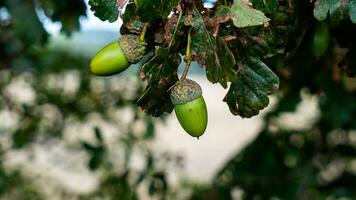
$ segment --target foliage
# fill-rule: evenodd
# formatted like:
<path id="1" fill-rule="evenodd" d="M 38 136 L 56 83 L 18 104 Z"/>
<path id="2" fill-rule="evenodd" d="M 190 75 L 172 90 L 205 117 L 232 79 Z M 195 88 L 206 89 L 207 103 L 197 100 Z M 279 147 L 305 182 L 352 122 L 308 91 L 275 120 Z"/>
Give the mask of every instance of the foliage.
<path id="1" fill-rule="evenodd" d="M 225 89 L 231 83 L 230 89 L 225 98 L 232 113 L 244 117 L 251 117 L 256 115 L 269 104 L 268 95 L 278 89 L 279 81 L 277 77 L 264 62 L 268 62 L 273 58 L 286 59 L 292 55 L 308 28 L 303 21 L 308 20 L 304 13 L 303 7 L 311 7 L 306 2 L 288 1 L 272 1 L 268 3 L 256 0 L 251 2 L 242 0 L 228 1 L 218 1 L 213 10 L 207 10 L 202 5 L 203 1 L 148 1 L 143 0 L 127 4 L 126 10 L 122 16 L 124 23 L 122 33 L 129 31 L 132 24 L 139 20 L 146 22 L 149 27 L 149 42 L 158 48 L 167 49 L 165 56 L 159 59 L 161 52 L 155 49 L 155 56 L 142 66 L 143 78 L 149 83 L 138 105 L 142 107 L 146 112 L 154 116 L 159 116 L 165 112 L 172 112 L 172 105 L 166 91 L 173 86 L 177 78 L 177 69 L 181 61 L 180 57 L 187 48 L 189 62 L 194 60 L 206 67 L 207 79 L 213 83 L 220 83 Z M 314 11 L 315 17 L 319 20 L 324 20 L 330 10 L 331 24 L 338 25 L 345 17 L 348 12 L 352 21 L 353 11 L 353 2 L 340 3 L 339 1 L 316 1 Z M 171 68 L 171 77 L 165 77 L 165 81 L 156 81 L 163 78 L 162 72 L 168 64 Z M 103 7 L 91 6 L 97 12 L 108 10 Z M 192 38 L 191 45 L 181 39 Z M 271 65 L 285 65 L 286 63 L 276 63 L 270 62 Z M 296 38 L 298 42 L 291 40 L 289 38 Z M 252 3 L 256 6 L 259 10 L 253 8 Z M 125 1 L 119 1 L 121 6 Z M 156 38 L 163 38 L 158 42 Z M 95 2 L 100 5 L 100 0 Z M 153 9 L 157 12 L 149 12 Z M 104 15 L 98 16 L 103 19 Z M 173 12 L 168 17 L 169 12 Z"/>
<path id="2" fill-rule="evenodd" d="M 356 172 L 354 167 L 355 155 L 355 128 L 356 106 L 355 79 L 348 78 L 347 74 L 351 75 L 355 65 L 347 65 L 354 60 L 347 56 L 353 49 L 355 42 L 352 35 L 356 33 L 351 21 L 343 20 L 339 24 L 329 27 L 333 41 L 327 53 L 319 58 L 314 58 L 310 46 L 317 23 L 309 22 L 307 30 L 295 55 L 291 57 L 286 67 L 280 68 L 277 72 L 281 82 L 280 95 L 278 95 L 278 103 L 274 106 L 273 110 L 264 117 L 265 124 L 255 141 L 242 152 L 237 154 L 217 173 L 211 186 L 199 189 L 192 195 L 190 199 L 216 199 L 220 197 L 231 200 L 235 191 L 241 191 L 243 199 L 269 199 L 273 198 L 284 199 L 337 199 L 341 198 L 356 199 L 355 186 L 353 182 Z M 317 97 L 319 113 L 317 118 L 309 126 L 302 128 L 287 128 L 283 122 L 279 122 L 284 114 L 296 112 L 297 108 L 300 104 L 302 91 L 307 91 L 309 95 Z M 312 12 L 308 12 L 312 20 Z M 347 53 L 344 48 L 349 48 Z"/>
<path id="3" fill-rule="evenodd" d="M 264 117 L 265 125 L 255 142 L 229 161 L 216 176 L 211 185 L 193 191 L 191 199 L 231 199 L 235 190 L 242 189 L 245 199 L 266 199 L 270 198 L 299 199 L 356 198 L 354 181 L 355 177 L 355 135 L 356 101 L 354 79 L 347 77 L 356 75 L 356 30 L 355 26 L 356 4 L 354 0 L 319 0 L 315 1 L 299 0 L 249 0 L 219 0 L 213 9 L 204 8 L 201 1 L 179 1 L 137 0 L 126 5 L 124 13 L 119 13 L 126 1 L 89 0 L 90 9 L 102 20 L 115 21 L 119 16 L 125 21 L 120 33 L 139 33 L 144 23 L 149 23 L 146 37 L 148 51 L 141 70 L 140 77 L 148 83 L 145 89 L 141 83 L 136 83 L 133 95 L 128 98 L 126 88 L 115 90 L 115 79 L 98 80 L 89 76 L 85 69 L 89 59 L 46 47 L 49 35 L 43 26 L 43 16 L 62 24 L 62 32 L 70 34 L 79 28 L 79 18 L 85 16 L 86 5 L 83 0 L 42 0 L 36 1 L 0 0 L 0 108 L 16 112 L 20 118 L 15 129 L 1 130 L 0 161 L 0 198 L 19 199 L 40 199 L 42 194 L 28 183 L 32 180 L 19 172 L 9 172 L 3 166 L 3 159 L 8 152 L 15 149 L 31 150 L 32 145 L 49 141 L 55 138 L 64 140 L 63 132 L 67 122 L 73 119 L 79 123 L 85 123 L 91 114 L 97 113 L 122 132 L 115 142 L 124 149 L 122 162 L 117 167 L 112 156 L 112 150 L 99 126 L 92 124 L 95 141 L 81 141 L 74 144 L 88 155 L 87 165 L 89 169 L 100 174 L 99 189 L 91 194 L 76 196 L 83 199 L 107 198 L 138 199 L 138 187 L 144 185 L 149 195 L 168 200 L 171 189 L 167 182 L 165 168 L 158 168 L 158 162 L 168 163 L 171 157 L 153 155 L 148 144 L 154 138 L 155 120 L 141 113 L 133 104 L 137 103 L 146 112 L 156 117 L 173 110 L 167 91 L 178 79 L 178 68 L 188 47 L 188 36 L 191 36 L 191 61 L 196 61 L 206 69 L 207 80 L 229 89 L 224 99 L 233 114 L 243 117 L 253 117 L 269 104 L 268 96 L 279 89 L 277 106 Z M 298 130 L 286 130 L 284 126 L 275 123 L 283 113 L 294 112 L 301 100 L 301 93 L 304 89 L 317 98 L 320 115 L 310 127 Z M 331 39 L 329 47 L 325 54 L 318 58 L 314 57 L 311 51 L 311 43 L 318 20 L 327 24 Z M 33 103 L 16 102 L 8 93 L 6 88 L 18 79 L 23 79 L 27 85 L 35 90 L 36 97 Z M 112 117 L 111 109 L 118 109 L 126 107 L 134 113 L 133 119 L 127 124 L 118 124 Z M 145 168 L 140 171 L 130 170 L 129 163 L 134 148 L 138 148 L 145 158 Z M 77 91 L 67 93 L 60 83 L 67 74 L 76 74 L 79 79 Z M 50 119 L 42 109 L 49 107 L 59 112 L 57 119 Z M 143 133 L 136 133 L 133 126 L 142 120 L 148 129 Z"/>
<path id="4" fill-rule="evenodd" d="M 264 13 L 258 10 L 251 8 L 250 1 L 238 0 L 233 2 L 235 3 L 232 5 L 231 10 L 233 17 L 233 21 L 235 26 L 241 28 L 249 26 L 253 26 L 265 24 L 270 20 L 264 14 Z"/>
<path id="5" fill-rule="evenodd" d="M 268 45 L 263 38 L 258 38 L 260 32 L 270 30 L 263 27 L 238 29 L 266 23 L 270 20 L 260 11 L 254 9 L 245 2 L 239 1 L 222 3 L 218 2 L 215 11 L 206 10 L 202 5 L 202 1 L 138 1 L 141 3 L 128 4 L 122 16 L 124 23 L 121 33 L 126 33 L 130 31 L 131 24 L 139 20 L 148 23 L 148 32 L 153 33 L 147 36 L 150 45 L 156 46 L 155 55 L 142 66 L 143 79 L 149 81 L 145 92 L 138 103 L 145 111 L 154 116 L 159 116 L 165 112 L 171 112 L 173 107 L 167 95 L 167 90 L 173 86 L 177 79 L 177 69 L 181 60 L 180 55 L 187 50 L 191 53 L 191 61 L 195 61 L 205 66 L 208 80 L 214 83 L 220 83 L 225 89 L 229 83 L 234 81 L 226 98 L 233 114 L 239 115 L 243 117 L 251 117 L 259 113 L 259 111 L 268 105 L 268 95 L 273 91 L 266 86 L 271 84 L 278 89 L 278 79 L 272 71 L 260 60 L 267 55 L 273 56 L 284 52 L 270 52 Z M 234 86 L 247 80 L 254 86 L 241 90 Z M 162 74 L 168 64 L 171 69 L 168 73 L 174 73 L 167 77 Z M 244 73 L 246 61 L 252 71 Z M 246 46 L 250 46 L 257 51 L 245 52 Z M 253 95 L 255 99 L 246 98 L 241 102 L 241 97 Z M 191 46 L 187 46 L 187 37 L 192 39 Z M 261 78 L 259 79 L 249 78 L 257 73 Z M 163 57 L 161 49 L 167 49 Z M 281 45 L 285 46 L 286 41 L 281 41 Z M 154 8 L 157 12 L 148 12 Z M 239 109 L 234 108 L 238 103 Z M 235 27 L 230 19 L 234 20 Z M 167 18 L 169 12 L 173 13 Z M 161 79 L 165 81 L 156 81 Z"/>
<path id="6" fill-rule="evenodd" d="M 104 21 L 107 20 L 110 22 L 113 22 L 117 20 L 119 13 L 119 12 L 116 6 L 117 1 L 116 0 L 104 1 L 100 1 L 90 0 L 89 3 L 90 7 L 91 5 L 91 11 L 92 9 L 95 13 L 94 14 Z"/>
<path id="7" fill-rule="evenodd" d="M 279 102 L 275 109 L 265 117 L 265 125 L 256 140 L 243 151 L 230 160 L 226 164 L 216 176 L 211 187 L 198 191 L 193 195 L 191 199 L 207 199 L 210 193 L 222 193 L 227 194 L 226 199 L 231 199 L 233 191 L 238 188 L 243 191 L 243 199 L 268 199 L 274 197 L 282 199 L 314 199 L 345 198 L 352 199 L 356 198 L 354 181 L 356 172 L 354 167 L 355 157 L 355 131 L 356 101 L 355 88 L 351 90 L 346 89 L 344 84 L 339 80 L 333 80 L 332 67 L 322 61 L 308 59 L 308 64 L 301 63 L 301 57 L 293 61 L 300 68 L 293 70 L 293 75 L 282 82 L 284 86 L 283 93 L 279 98 Z M 299 129 L 287 129 L 284 124 L 277 123 L 282 114 L 294 112 L 299 104 L 301 92 L 306 89 L 313 94 L 323 91 L 323 95 L 318 98 L 318 104 L 320 111 L 320 115 L 310 127 Z M 314 66 L 325 66 L 326 68 Z"/>
<path id="8" fill-rule="evenodd" d="M 317 0 L 315 3 L 314 11 L 314 15 L 318 20 L 322 21 L 326 19 L 329 13 L 330 17 L 331 24 L 339 24 L 341 20 L 350 18 L 353 23 L 355 23 L 356 21 L 355 17 L 356 15 L 356 9 L 355 11 L 356 6 L 356 2 L 354 1 L 349 1 L 351 2 L 345 1 L 346 2 L 334 0 Z"/>

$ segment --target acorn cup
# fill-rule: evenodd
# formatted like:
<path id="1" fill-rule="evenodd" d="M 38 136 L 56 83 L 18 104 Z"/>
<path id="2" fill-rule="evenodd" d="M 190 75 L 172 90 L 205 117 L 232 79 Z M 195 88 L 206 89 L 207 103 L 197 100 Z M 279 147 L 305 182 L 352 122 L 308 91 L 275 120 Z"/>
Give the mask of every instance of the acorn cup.
<path id="1" fill-rule="evenodd" d="M 199 137 L 203 135 L 206 129 L 207 125 L 207 121 L 208 117 L 206 104 L 202 95 L 202 90 L 199 84 L 194 81 L 188 79 L 184 79 L 180 81 L 172 88 L 170 96 L 171 100 L 175 107 L 175 112 L 178 120 L 180 124 L 186 132 L 190 135 L 194 137 Z"/>
<path id="2" fill-rule="evenodd" d="M 125 70 L 132 64 L 138 63 L 141 60 L 145 53 L 146 43 L 139 38 L 139 36 L 131 34 L 127 34 L 120 37 L 118 41 L 114 41 L 103 48 L 94 56 L 90 64 L 90 72 L 95 75 L 102 76 L 108 76 L 116 74 L 121 72 Z"/>

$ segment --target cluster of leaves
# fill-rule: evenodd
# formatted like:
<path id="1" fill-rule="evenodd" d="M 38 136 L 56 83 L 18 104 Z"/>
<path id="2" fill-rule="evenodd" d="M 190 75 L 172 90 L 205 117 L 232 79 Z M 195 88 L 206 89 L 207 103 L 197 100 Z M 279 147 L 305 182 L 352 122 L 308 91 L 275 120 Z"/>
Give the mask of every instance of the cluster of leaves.
<path id="1" fill-rule="evenodd" d="M 355 134 L 356 126 L 355 122 L 356 114 L 356 79 L 348 77 L 355 68 L 355 57 L 350 57 L 349 53 L 353 51 L 355 43 L 354 37 L 356 30 L 353 21 L 349 21 L 344 15 L 349 13 L 351 20 L 354 13 L 352 9 L 353 4 L 345 1 L 341 7 L 340 1 L 317 1 L 315 6 L 302 7 L 305 13 L 304 17 L 309 18 L 308 27 L 295 55 L 289 58 L 289 64 L 285 67 L 277 69 L 277 73 L 281 81 L 281 95 L 277 95 L 278 101 L 273 110 L 264 117 L 265 124 L 255 141 L 227 162 L 225 166 L 217 173 L 212 184 L 208 187 L 196 190 L 190 199 L 233 199 L 234 192 L 239 191 L 243 199 L 270 199 L 274 198 L 283 199 L 356 199 L 354 179 L 356 172 L 354 165 L 356 152 Z M 314 34 L 314 15 L 319 12 L 319 4 L 323 5 L 322 9 L 330 12 L 330 16 L 324 19 L 328 24 L 333 42 L 325 55 L 316 59 L 311 52 L 310 44 Z M 309 126 L 288 128 L 280 118 L 285 114 L 295 113 L 301 102 L 303 90 L 317 99 L 319 113 Z"/>
<path id="2" fill-rule="evenodd" d="M 24 1 L 18 0 L 0 0 L 0 68 L 10 67 L 22 62 L 26 61 L 27 53 L 31 53 L 33 46 L 42 46 L 47 42 L 48 34 L 44 27 L 42 21 L 47 18 L 54 22 L 60 22 L 62 26 L 61 30 L 68 34 L 79 29 L 79 17 L 86 16 L 86 6 L 83 0 L 66 1 L 46 0 L 33 1 L 33 0 Z"/>
<path id="3" fill-rule="evenodd" d="M 196 61 L 206 68 L 207 79 L 213 83 L 219 83 L 226 89 L 231 82 L 230 90 L 225 98 L 233 114 L 245 117 L 251 117 L 267 106 L 269 101 L 267 96 L 278 88 L 279 80 L 262 60 L 266 55 L 273 56 L 279 51 L 270 51 L 269 45 L 264 37 L 278 36 L 278 28 L 271 30 L 281 23 L 292 23 L 293 17 L 287 16 L 269 27 L 247 28 L 258 25 L 267 25 L 270 20 L 262 12 L 252 8 L 248 1 L 219 1 L 213 10 L 203 8 L 203 1 L 149 1 L 142 0 L 127 4 L 124 14 L 121 16 L 124 22 L 121 33 L 129 33 L 130 27 L 139 20 L 149 24 L 149 34 L 147 38 L 149 45 L 148 51 L 155 52 L 153 57 L 143 64 L 142 71 L 142 78 L 149 81 L 145 92 L 138 103 L 146 112 L 155 116 L 159 116 L 165 112 L 171 112 L 174 108 L 169 99 L 168 90 L 178 79 L 177 70 L 188 47 L 187 42 L 188 33 L 191 37 L 191 44 L 190 48 L 192 61 Z M 116 12 L 110 16 L 106 11 L 104 15 L 105 5 L 98 6 L 101 1 L 91 0 L 92 9 L 101 20 L 111 20 L 112 16 L 117 16 Z M 291 8 L 282 6 L 277 3 L 271 12 L 271 20 L 279 9 L 277 13 L 287 12 Z M 280 41 L 279 44 L 282 49 L 288 41 Z M 121 6 L 126 1 L 118 1 Z M 270 42 L 274 44 L 270 38 Z"/>
<path id="4" fill-rule="evenodd" d="M 93 129 L 98 141 L 83 141 L 78 144 L 89 154 L 88 168 L 104 172 L 99 189 L 92 194 L 84 195 L 83 199 L 112 198 L 137 199 L 137 189 L 145 180 L 149 194 L 157 194 L 165 200 L 168 189 L 164 170 L 157 170 L 154 157 L 147 148 L 146 141 L 153 137 L 154 127 L 150 117 L 139 115 L 140 111 L 131 104 L 136 101 L 150 114 L 158 116 L 173 109 L 166 92 L 178 79 L 177 68 L 186 50 L 187 36 L 191 31 L 192 41 L 192 59 L 204 65 L 210 81 L 230 88 L 225 100 L 233 113 L 246 117 L 254 116 L 269 103 L 267 95 L 277 88 L 279 80 L 267 65 L 278 74 L 281 82 L 281 95 L 274 111 L 266 115 L 266 126 L 253 144 L 226 164 L 216 176 L 210 188 L 193 194 L 192 199 L 231 199 L 231 193 L 238 187 L 242 189 L 247 199 L 255 198 L 314 199 L 322 199 L 330 196 L 355 198 L 354 172 L 355 148 L 354 136 L 356 112 L 355 80 L 346 77 L 356 75 L 356 50 L 355 1 L 319 0 L 314 2 L 294 0 L 251 0 L 252 8 L 248 1 L 236 0 L 218 1 L 213 9 L 204 9 L 201 1 L 179 1 L 137 0 L 135 4 L 128 4 L 122 18 L 125 22 L 121 33 L 127 33 L 134 27 L 142 27 L 142 23 L 149 22 L 148 50 L 155 53 L 147 61 L 142 69 L 141 78 L 148 80 L 147 89 L 137 87 L 137 94 L 130 100 L 123 97 L 121 92 L 105 90 L 99 93 L 89 87 L 93 81 L 86 72 L 77 72 L 81 78 L 78 91 L 75 95 L 64 96 L 63 90 L 48 88 L 46 76 L 59 75 L 77 69 L 84 69 L 88 64 L 88 59 L 59 52 L 43 52 L 36 47 L 46 44 L 47 35 L 39 16 L 48 16 L 51 20 L 61 22 L 63 31 L 69 33 L 78 27 L 79 17 L 85 15 L 85 5 L 82 1 L 64 0 L 60 1 L 48 0 L 32 1 L 0 0 L 0 108 L 16 112 L 21 117 L 15 129 L 0 131 L 2 137 L 9 135 L 11 139 L 0 147 L 0 198 L 25 199 L 39 199 L 37 192 L 20 173 L 7 171 L 3 168 L 2 159 L 11 149 L 26 148 L 39 141 L 61 136 L 65 124 L 63 119 L 73 117 L 83 122 L 91 112 L 101 113 L 104 118 L 109 120 L 108 107 L 113 106 L 117 107 L 130 106 L 135 112 L 135 120 L 145 120 L 148 131 L 138 138 L 129 126 L 120 142 L 125 148 L 125 163 L 120 172 L 113 166 L 109 158 L 110 153 L 100 129 Z M 281 127 L 274 131 L 269 127 L 282 112 L 293 112 L 300 101 L 300 91 L 305 88 L 318 97 L 320 116 L 311 127 L 301 130 L 286 131 Z M 14 78 L 30 75 L 27 84 L 34 88 L 38 97 L 33 105 L 19 104 L 6 94 L 6 87 Z M 313 33 L 315 19 L 328 22 L 332 39 L 329 49 L 322 58 L 314 58 L 310 50 L 310 43 Z M 127 1 L 106 0 L 89 0 L 91 7 L 102 20 L 115 21 L 120 14 L 116 7 Z M 127 166 L 134 147 L 141 146 L 147 162 L 144 170 L 137 173 Z M 60 111 L 62 120 L 49 121 L 40 109 L 49 104 Z M 324 172 L 336 165 L 337 176 L 327 177 Z M 2 68 L 17 66 L 9 71 Z"/>
<path id="5" fill-rule="evenodd" d="M 198 190 L 192 195 L 191 199 L 206 199 L 210 197 L 215 198 L 232 199 L 233 192 L 238 188 L 241 192 L 243 199 L 268 199 L 272 198 L 289 199 L 338 199 L 343 198 L 356 199 L 356 189 L 354 183 L 356 171 L 354 167 L 356 151 L 355 135 L 356 125 L 354 121 L 356 114 L 356 86 L 349 88 L 347 83 L 340 80 L 334 79 L 336 75 L 332 73 L 333 67 L 327 64 L 327 60 L 317 60 L 308 57 L 302 53 L 293 61 L 301 67 L 293 70 L 293 75 L 281 81 L 285 85 L 275 109 L 265 117 L 265 125 L 256 140 L 240 153 L 236 154 L 217 174 L 211 186 Z M 324 94 L 317 99 L 320 115 L 310 127 L 288 129 L 282 124 L 276 123 L 283 114 L 295 112 L 301 100 L 301 92 L 307 88 L 310 94 L 315 95 L 321 92 Z M 344 77 L 347 72 L 342 72 L 336 76 Z"/>
<path id="6" fill-rule="evenodd" d="M 315 3 L 314 14 L 315 18 L 321 21 L 325 20 L 328 16 L 329 14 L 329 18 L 332 25 L 336 25 L 340 23 L 343 20 L 350 18 L 350 20 L 354 23 L 356 23 L 356 2 L 351 0 L 352 1 L 337 1 L 317 0 Z"/>
<path id="7" fill-rule="evenodd" d="M 142 69 L 143 79 L 148 79 L 148 85 L 146 91 L 138 103 L 146 112 L 155 116 L 160 116 L 163 112 L 172 112 L 173 106 L 168 97 L 167 92 L 177 79 L 177 69 L 181 60 L 180 55 L 184 55 L 185 49 L 189 48 L 186 39 L 190 33 L 192 38 L 191 47 L 192 61 L 196 61 L 205 67 L 208 80 L 213 83 L 220 83 L 225 89 L 231 83 L 225 99 L 232 113 L 244 117 L 251 117 L 256 115 L 269 104 L 268 95 L 274 92 L 279 86 L 279 79 L 264 62 L 268 62 L 272 67 L 285 65 L 300 44 L 308 27 L 307 19 L 304 8 L 314 7 L 314 14 L 317 20 L 324 20 L 330 12 L 330 24 L 337 24 L 349 17 L 354 23 L 356 14 L 354 1 L 318 1 L 314 3 L 306 1 L 272 1 L 252 0 L 218 1 L 213 9 L 204 9 L 202 0 L 196 1 L 185 0 L 159 1 L 140 0 L 128 4 L 122 18 L 124 22 L 122 29 L 123 34 L 128 33 L 132 24 L 141 21 L 149 24 L 150 42 L 150 51 L 155 51 L 154 57 L 143 65 Z M 113 5 L 116 1 L 109 1 L 91 0 L 92 9 L 100 19 L 112 21 L 119 13 L 107 7 Z M 117 6 L 122 9 L 127 1 L 120 0 Z"/>

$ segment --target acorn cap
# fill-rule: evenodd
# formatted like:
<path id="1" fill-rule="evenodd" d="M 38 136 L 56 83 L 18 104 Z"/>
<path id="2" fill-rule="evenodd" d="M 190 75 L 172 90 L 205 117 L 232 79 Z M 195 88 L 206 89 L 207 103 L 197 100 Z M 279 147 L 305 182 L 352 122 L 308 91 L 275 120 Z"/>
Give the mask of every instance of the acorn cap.
<path id="1" fill-rule="evenodd" d="M 181 81 L 179 83 L 172 88 L 170 96 L 171 100 L 174 105 L 183 104 L 198 98 L 201 96 L 202 96 L 202 90 L 199 84 L 189 79 L 185 79 Z"/>
<path id="2" fill-rule="evenodd" d="M 119 41 L 120 46 L 122 49 L 128 61 L 133 64 L 137 63 L 141 60 L 145 53 L 145 51 L 146 43 L 139 38 L 139 36 L 131 34 L 128 34 L 120 36 Z"/>

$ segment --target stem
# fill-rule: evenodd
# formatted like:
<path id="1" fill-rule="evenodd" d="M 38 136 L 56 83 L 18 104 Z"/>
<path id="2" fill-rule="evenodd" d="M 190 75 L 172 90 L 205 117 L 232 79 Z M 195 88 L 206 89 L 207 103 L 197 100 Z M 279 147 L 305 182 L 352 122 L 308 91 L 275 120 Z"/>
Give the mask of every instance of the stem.
<path id="1" fill-rule="evenodd" d="M 175 24 L 175 29 L 171 40 L 168 47 L 169 47 L 169 50 L 168 50 L 170 53 L 171 49 L 170 47 L 172 46 L 173 42 L 173 41 L 177 32 L 178 26 L 179 26 L 179 22 L 180 22 L 183 15 L 183 11 L 180 9 L 178 9 L 179 15 L 177 22 L 176 26 Z M 170 87 L 167 91 L 168 92 L 176 85 L 180 82 L 178 81 Z M 180 0 L 179 2 L 180 4 L 182 0 Z"/>
<path id="2" fill-rule="evenodd" d="M 179 24 L 180 21 L 183 15 L 183 12 L 181 11 L 179 11 L 179 15 L 176 26 L 175 25 L 175 29 L 171 40 L 169 44 L 169 49 L 171 47 L 175 36 L 176 35 Z M 169 50 L 170 52 L 170 49 Z"/>
<path id="3" fill-rule="evenodd" d="M 148 23 L 145 23 L 145 24 L 142 31 L 141 30 L 140 39 L 142 41 L 146 40 L 145 39 L 145 35 L 147 31 L 148 25 Z"/>
<path id="4" fill-rule="evenodd" d="M 190 27 L 188 34 L 188 39 L 186 53 L 185 60 L 186 58 L 186 64 L 182 75 L 180 79 L 181 80 L 185 79 L 188 73 L 190 67 L 191 61 L 191 30 L 192 30 Z"/>

